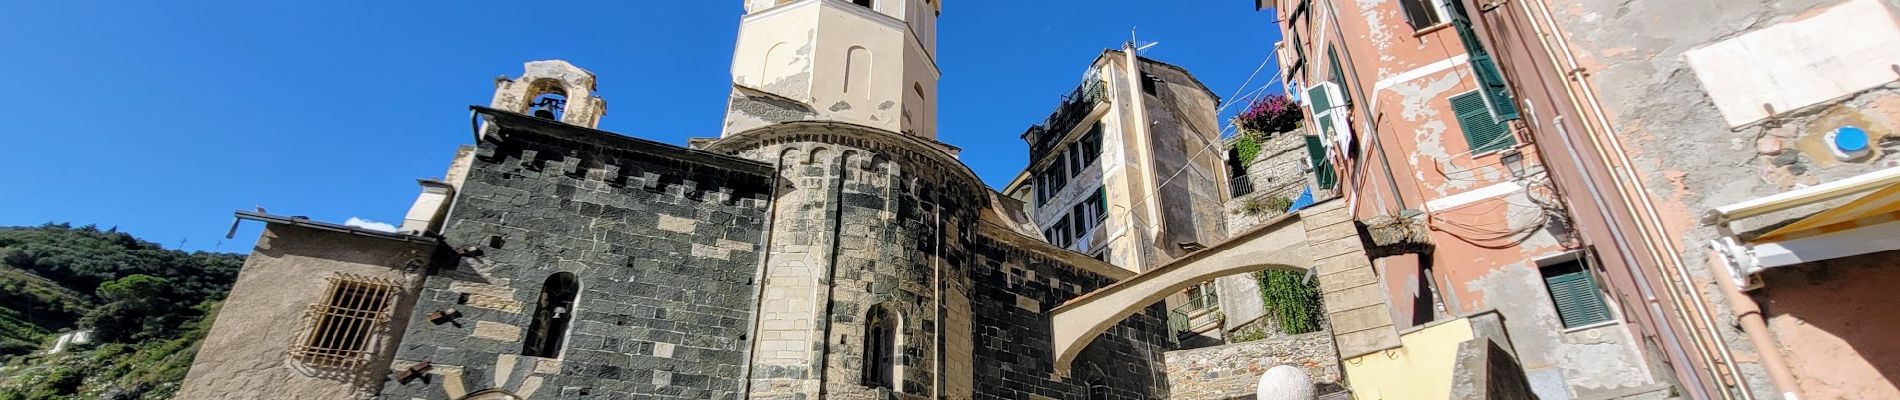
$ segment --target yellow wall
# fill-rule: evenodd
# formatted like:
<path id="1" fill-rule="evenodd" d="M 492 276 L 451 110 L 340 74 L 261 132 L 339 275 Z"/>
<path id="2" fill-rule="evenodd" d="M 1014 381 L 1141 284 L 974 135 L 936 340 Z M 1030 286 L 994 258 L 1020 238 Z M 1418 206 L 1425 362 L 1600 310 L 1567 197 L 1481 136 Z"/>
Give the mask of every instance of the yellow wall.
<path id="1" fill-rule="evenodd" d="M 1347 385 L 1357 400 L 1390 399 L 1448 399 L 1459 344 L 1475 337 L 1467 319 L 1449 321 L 1405 334 L 1400 337 L 1401 347 L 1348 359 L 1342 364 L 1346 373 Z"/>

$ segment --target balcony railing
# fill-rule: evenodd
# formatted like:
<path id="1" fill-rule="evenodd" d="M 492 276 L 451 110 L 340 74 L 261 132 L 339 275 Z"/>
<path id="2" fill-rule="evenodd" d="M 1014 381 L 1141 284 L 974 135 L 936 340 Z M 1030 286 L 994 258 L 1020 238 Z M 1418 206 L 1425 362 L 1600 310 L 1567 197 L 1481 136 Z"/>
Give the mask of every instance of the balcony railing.
<path id="1" fill-rule="evenodd" d="M 1063 135 L 1069 132 L 1093 111 L 1094 107 L 1106 99 L 1106 86 L 1102 80 L 1091 75 L 1081 84 L 1063 97 L 1062 101 L 1055 110 L 1043 123 L 1030 127 L 1021 137 L 1030 144 L 1031 160 L 1038 160 L 1056 147 Z"/>
<path id="2" fill-rule="evenodd" d="M 1171 330 L 1180 333 L 1197 333 L 1218 325 L 1219 306 L 1217 297 L 1212 292 L 1203 295 L 1191 298 L 1188 302 L 1171 310 L 1169 314 L 1169 323 Z"/>

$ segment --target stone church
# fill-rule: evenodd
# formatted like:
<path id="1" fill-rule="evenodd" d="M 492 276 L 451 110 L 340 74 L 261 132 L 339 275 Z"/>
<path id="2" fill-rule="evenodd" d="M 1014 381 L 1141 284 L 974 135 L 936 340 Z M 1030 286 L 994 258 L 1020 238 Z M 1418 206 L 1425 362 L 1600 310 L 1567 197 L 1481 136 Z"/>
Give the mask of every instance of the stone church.
<path id="1" fill-rule="evenodd" d="M 678 147 L 595 129 L 607 110 L 591 73 L 563 61 L 533 61 L 514 79 L 499 79 L 490 105 L 472 107 L 473 145 L 458 150 L 443 178 L 420 181 L 422 190 L 398 232 L 382 232 L 257 211 L 238 212 L 239 219 L 265 222 L 265 228 L 185 380 L 180 396 L 189 399 L 256 398 L 520 399 L 535 398 L 1147 399 L 1169 397 L 1161 354 L 1174 345 L 1163 305 L 1151 305 L 1105 329 L 1070 360 L 1055 360 L 1050 309 L 1132 275 L 1133 271 L 1049 243 L 1018 200 L 995 192 L 958 159 L 958 148 L 936 140 L 938 76 L 935 47 L 939 0 L 747 0 L 732 66 L 733 88 L 722 136 Z"/>

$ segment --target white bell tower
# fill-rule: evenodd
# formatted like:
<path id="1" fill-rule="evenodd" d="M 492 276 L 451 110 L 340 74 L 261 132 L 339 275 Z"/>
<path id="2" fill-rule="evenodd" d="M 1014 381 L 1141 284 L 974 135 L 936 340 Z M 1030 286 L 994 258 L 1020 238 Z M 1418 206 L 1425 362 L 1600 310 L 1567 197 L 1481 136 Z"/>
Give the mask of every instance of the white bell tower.
<path id="1" fill-rule="evenodd" d="M 938 67 L 935 61 L 936 22 L 941 10 L 940 0 L 744 0 L 746 13 L 741 23 L 732 66 L 733 88 L 723 136 L 775 123 L 806 120 L 840 121 L 936 140 Z"/>

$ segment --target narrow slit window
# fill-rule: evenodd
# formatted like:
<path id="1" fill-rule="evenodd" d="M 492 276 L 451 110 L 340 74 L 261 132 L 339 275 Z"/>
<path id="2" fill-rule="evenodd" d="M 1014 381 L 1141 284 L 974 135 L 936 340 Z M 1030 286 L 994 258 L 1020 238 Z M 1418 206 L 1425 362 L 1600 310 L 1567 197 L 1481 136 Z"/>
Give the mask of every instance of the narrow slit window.
<path id="1" fill-rule="evenodd" d="M 867 313 L 864 356 L 864 370 L 863 383 L 867 386 L 879 388 L 895 389 L 896 353 L 899 346 L 898 339 L 899 328 L 897 319 L 886 307 L 875 306 Z"/>
<path id="2" fill-rule="evenodd" d="M 523 345 L 522 355 L 546 358 L 559 358 L 567 331 L 574 316 L 574 301 L 579 291 L 579 282 L 572 273 L 560 272 L 550 276 L 545 283 L 540 294 L 526 340 Z"/>
<path id="3" fill-rule="evenodd" d="M 312 366 L 331 368 L 352 368 L 368 363 L 371 352 L 372 337 L 383 328 L 390 317 L 389 307 L 398 292 L 398 285 L 393 281 L 351 274 L 338 274 L 328 278 L 327 296 L 320 302 L 311 305 L 306 314 L 310 323 L 303 336 L 288 352 L 292 357 Z"/>

